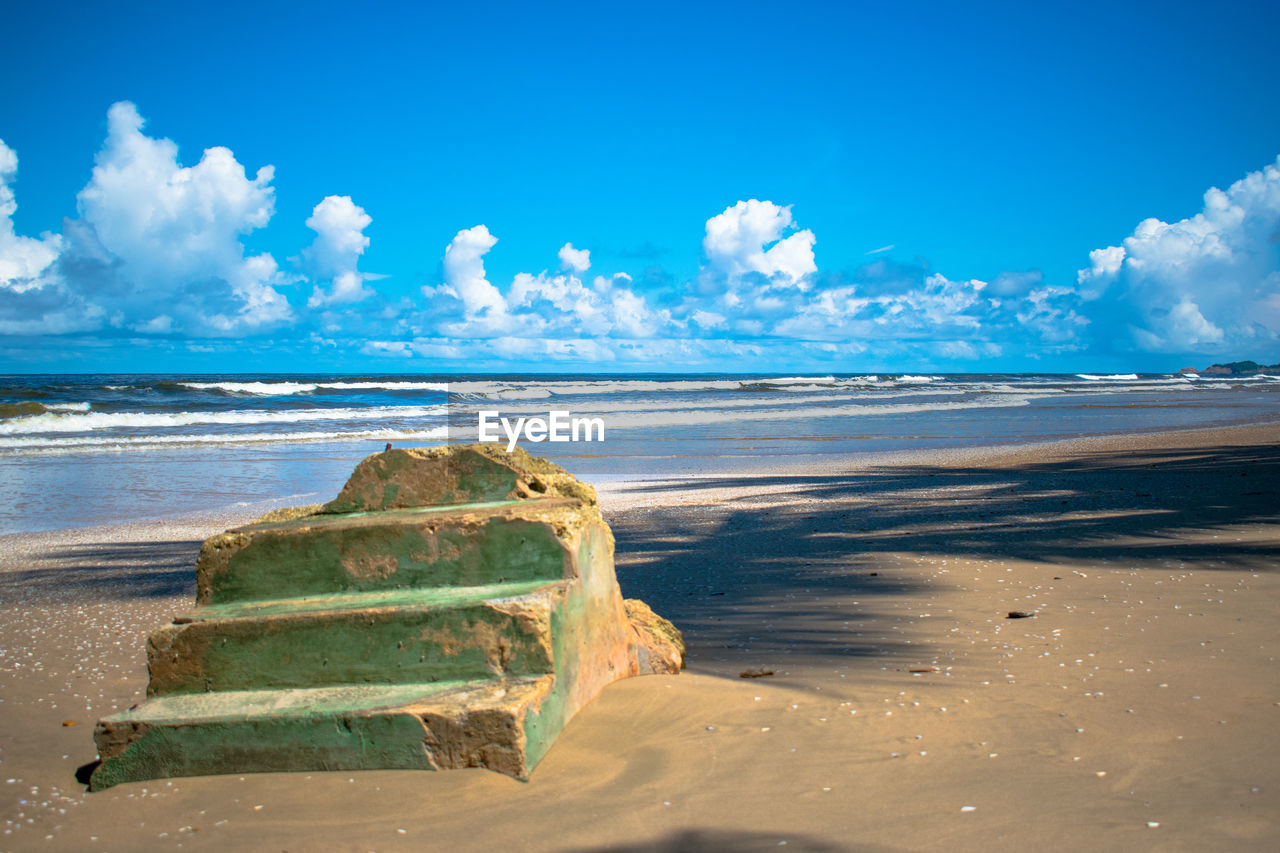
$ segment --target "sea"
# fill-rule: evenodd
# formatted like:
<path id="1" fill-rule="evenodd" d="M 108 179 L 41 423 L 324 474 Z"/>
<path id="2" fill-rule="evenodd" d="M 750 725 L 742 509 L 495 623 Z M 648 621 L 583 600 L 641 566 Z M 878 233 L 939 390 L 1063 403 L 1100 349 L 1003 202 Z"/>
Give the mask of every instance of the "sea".
<path id="1" fill-rule="evenodd" d="M 612 485 L 689 476 L 712 477 L 883 452 L 1051 441 L 1079 437 L 1280 421 L 1280 376 L 1220 377 L 1150 374 L 525 375 L 76 375 L 0 375 L 0 534 L 215 513 L 261 511 L 281 505 L 322 503 L 334 496 L 358 460 L 391 444 L 402 447 L 477 440 L 482 413 L 486 436 L 508 444 L 507 432 L 525 419 L 519 445 L 558 462 L 587 481 Z M 544 429 L 568 438 L 578 419 L 579 441 L 533 441 Z"/>

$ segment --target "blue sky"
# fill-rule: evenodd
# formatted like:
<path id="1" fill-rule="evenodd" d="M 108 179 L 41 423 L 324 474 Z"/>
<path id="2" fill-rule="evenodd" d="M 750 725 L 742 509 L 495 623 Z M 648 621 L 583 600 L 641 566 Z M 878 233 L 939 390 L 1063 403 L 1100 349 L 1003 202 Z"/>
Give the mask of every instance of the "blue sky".
<path id="1" fill-rule="evenodd" d="M 0 107 L 0 371 L 340 371 L 535 370 L 664 371 L 1166 370 L 1238 357 L 1280 361 L 1280 67 L 1273 41 L 1280 19 L 1276 4 L 941 4 L 604 4 L 257 4 L 186 8 L 163 4 L 7 4 Z"/>

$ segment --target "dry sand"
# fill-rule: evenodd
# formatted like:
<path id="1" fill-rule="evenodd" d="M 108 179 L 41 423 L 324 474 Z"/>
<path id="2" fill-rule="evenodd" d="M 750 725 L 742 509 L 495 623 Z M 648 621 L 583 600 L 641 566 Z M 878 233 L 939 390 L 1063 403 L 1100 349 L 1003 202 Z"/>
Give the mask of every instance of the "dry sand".
<path id="1" fill-rule="evenodd" d="M 145 688 L 144 637 L 192 602 L 194 555 L 202 538 L 242 518 L 199 519 L 0 538 L 0 770 L 1 848 L 17 850 L 499 850 L 505 851 L 760 850 L 1247 850 L 1280 849 L 1280 619 L 1280 425 L 880 459 L 825 471 L 779 471 L 751 478 L 648 484 L 603 496 L 618 542 L 618 574 L 625 594 L 644 598 L 686 631 L 690 668 L 680 676 L 638 678 L 613 685 L 573 720 L 527 784 L 484 771 L 275 774 L 160 780 L 86 795 L 76 770 L 96 758 L 91 736 L 95 718 L 139 700 Z"/>

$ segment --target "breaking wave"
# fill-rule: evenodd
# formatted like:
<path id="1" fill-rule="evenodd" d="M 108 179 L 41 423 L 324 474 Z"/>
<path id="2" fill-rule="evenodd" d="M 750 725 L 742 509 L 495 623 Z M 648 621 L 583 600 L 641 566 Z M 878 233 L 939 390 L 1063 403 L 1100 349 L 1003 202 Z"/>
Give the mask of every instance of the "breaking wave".
<path id="1" fill-rule="evenodd" d="M 174 384 L 186 389 L 222 392 L 228 394 L 241 394 L 265 396 L 284 396 L 316 392 L 322 389 L 342 390 L 429 391 L 449 392 L 448 383 L 430 382 L 367 381 L 332 381 L 312 383 L 286 382 L 204 382 L 182 381 Z"/>
<path id="2" fill-rule="evenodd" d="M 345 421 L 416 418 L 446 415 L 447 407 L 437 406 L 395 406 L 356 408 L 217 411 L 195 412 L 126 412 L 48 413 L 0 422 L 0 435 L 24 435 L 46 433 L 70 433 L 123 428 L 154 428 L 217 425 L 277 424 L 319 421 Z"/>
<path id="3" fill-rule="evenodd" d="M 420 430 L 410 430 L 388 428 L 369 430 L 239 433 L 106 436 L 94 436 L 63 438 L 32 437 L 0 438 L 0 452 L 49 453 L 99 452 L 138 450 L 164 447 L 288 443 L 312 443 L 359 440 L 400 440 L 423 441 L 443 440 L 448 437 L 448 428 L 443 425 Z"/>
<path id="4" fill-rule="evenodd" d="M 1113 374 L 1107 375 L 1085 374 L 1075 374 L 1078 378 L 1091 381 L 1111 381 L 1136 380 L 1139 378 L 1137 374 Z"/>

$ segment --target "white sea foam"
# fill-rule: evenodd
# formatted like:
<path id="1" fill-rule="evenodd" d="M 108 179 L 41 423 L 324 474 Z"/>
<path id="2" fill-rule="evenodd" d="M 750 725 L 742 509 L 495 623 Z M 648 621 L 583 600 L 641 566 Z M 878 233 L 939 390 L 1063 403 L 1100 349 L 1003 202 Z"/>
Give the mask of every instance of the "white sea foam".
<path id="1" fill-rule="evenodd" d="M 329 389 L 350 390 L 430 391 L 438 391 L 447 392 L 451 389 L 449 383 L 429 382 L 365 381 L 367 382 L 326 382 L 318 383 L 321 388 Z"/>
<path id="2" fill-rule="evenodd" d="M 893 405 L 851 405 L 822 407 L 739 410 L 703 410 L 663 413 L 623 413 L 612 415 L 606 421 L 607 428 L 628 427 L 672 427 L 727 422 L 776 420 L 797 421 L 815 418 L 842 417 L 852 419 L 877 416 L 971 409 L 1017 407 L 1028 405 L 1037 395 L 1024 396 L 990 396 L 974 400 L 932 403 L 909 403 Z"/>
<path id="3" fill-rule="evenodd" d="M 910 375 L 904 375 L 897 378 L 895 381 L 908 384 L 920 384 L 929 383 L 942 380 L 944 377 L 936 376 Z"/>
<path id="4" fill-rule="evenodd" d="M 551 398 L 552 394 L 550 390 L 543 388 L 526 388 L 524 389 L 509 389 L 486 394 L 466 395 L 474 397 L 484 397 L 488 399 L 509 400 L 526 400 Z"/>
<path id="5" fill-rule="evenodd" d="M 838 381 L 834 376 L 811 377 L 798 376 L 794 377 L 776 377 L 762 378 L 754 381 L 759 383 L 768 384 L 791 385 L 801 385 L 832 384 Z"/>
<path id="6" fill-rule="evenodd" d="M 233 393 L 272 396 L 290 395 L 315 391 L 318 386 L 311 383 L 279 382 L 180 382 L 180 386 L 196 390 L 206 390 Z"/>
<path id="7" fill-rule="evenodd" d="M 678 393 L 749 390 L 763 386 L 771 391 L 790 393 L 845 387 L 859 387 L 880 382 L 879 377 L 869 376 L 839 379 L 833 376 L 806 377 L 797 376 L 707 380 L 594 380 L 568 381 L 562 380 L 507 382 L 483 381 L 462 381 L 449 383 L 449 391 L 465 396 L 497 400 L 542 399 L 553 396 L 611 395 L 633 393 Z M 931 377 L 920 381 L 932 381 L 939 377 Z"/>
<path id="8" fill-rule="evenodd" d="M 63 453 L 143 450 L 162 447 L 283 443 L 309 443 L 366 440 L 400 440 L 427 441 L 442 440 L 448 437 L 448 428 L 443 425 L 420 430 L 410 430 L 389 428 L 369 430 L 291 432 L 101 436 L 0 438 L 0 454 Z"/>
<path id="9" fill-rule="evenodd" d="M 643 401 L 610 400 L 586 402 L 574 406 L 573 414 L 577 416 L 652 411 L 714 410 L 727 412 L 742 409 L 773 408 L 784 415 L 795 406 L 823 403 L 839 404 L 863 400 L 873 401 L 899 397 L 957 396 L 966 393 L 964 389 L 906 389 L 893 391 L 834 392 L 829 394 L 779 398 L 774 396 L 749 395 L 703 397 L 684 400 Z M 548 405 L 525 402 L 510 403 L 503 401 L 498 407 L 503 415 L 541 413 L 548 412 Z M 481 409 L 485 404 L 476 401 L 472 404 Z M 1026 393 L 1021 391 L 1011 391 L 1019 394 Z"/>
<path id="10" fill-rule="evenodd" d="M 527 395 L 532 392 L 550 395 L 600 395 L 647 392 L 736 390 L 744 384 L 744 380 L 589 380 L 576 382 L 559 380 L 535 381 L 520 382 L 463 381 L 450 383 L 450 392 L 496 399 L 510 399 L 529 398 L 512 395 Z"/>
<path id="11" fill-rule="evenodd" d="M 317 421 L 349 421 L 414 418 L 446 415 L 448 409 L 443 406 L 393 406 L 391 407 L 290 409 L 256 411 L 252 410 L 161 413 L 155 412 L 123 412 L 49 413 L 0 422 L 0 435 L 89 432 L 116 428 L 171 428 L 202 425 L 277 424 Z"/>
<path id="12" fill-rule="evenodd" d="M 1138 380 L 1138 374 L 1113 374 L 1107 375 L 1085 374 L 1081 373 L 1075 375 L 1082 379 L 1092 381 L 1109 381 L 1132 380 Z"/>
<path id="13" fill-rule="evenodd" d="M 378 381 L 301 383 L 288 381 L 282 382 L 256 382 L 182 382 L 177 384 L 196 390 L 208 390 L 228 393 L 267 396 L 285 396 L 314 392 L 321 389 L 348 390 L 433 391 L 448 392 L 448 383 L 430 382 Z"/>

